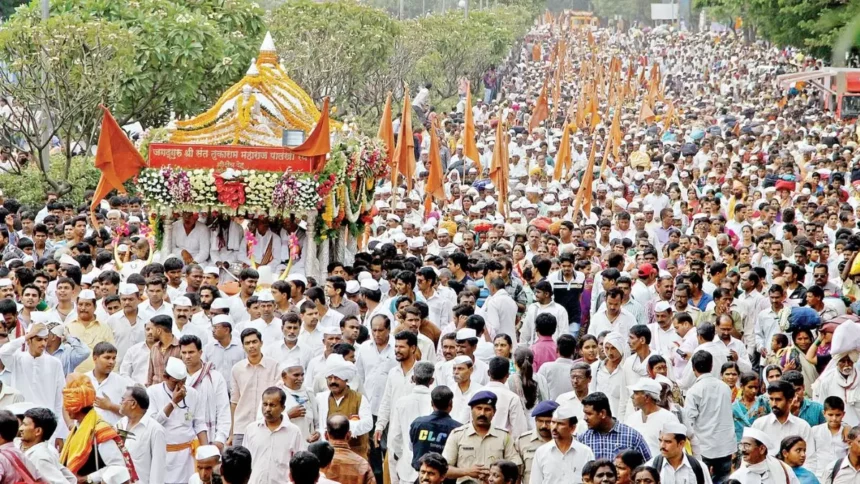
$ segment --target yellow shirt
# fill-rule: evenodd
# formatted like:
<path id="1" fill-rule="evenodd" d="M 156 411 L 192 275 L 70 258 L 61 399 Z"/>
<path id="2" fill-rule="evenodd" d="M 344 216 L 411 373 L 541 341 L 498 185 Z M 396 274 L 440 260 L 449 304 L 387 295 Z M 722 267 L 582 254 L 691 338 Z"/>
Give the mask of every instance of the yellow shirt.
<path id="1" fill-rule="evenodd" d="M 92 351 L 95 346 L 100 342 L 105 342 L 114 343 L 114 336 L 110 327 L 95 320 L 88 323 L 81 322 L 77 319 L 67 326 L 70 335 L 78 338 Z M 74 370 L 79 373 L 85 373 L 94 369 L 94 362 L 92 358 L 87 358 Z"/>

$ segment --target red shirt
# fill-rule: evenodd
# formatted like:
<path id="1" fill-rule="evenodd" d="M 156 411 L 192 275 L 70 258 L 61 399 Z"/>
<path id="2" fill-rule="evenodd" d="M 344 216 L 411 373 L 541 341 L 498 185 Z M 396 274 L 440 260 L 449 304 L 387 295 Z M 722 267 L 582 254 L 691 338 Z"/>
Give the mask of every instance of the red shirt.
<path id="1" fill-rule="evenodd" d="M 531 346 L 534 356 L 534 371 L 537 372 L 544 363 L 555 361 L 557 357 L 556 345 L 551 336 L 547 336 L 539 335 L 537 341 Z"/>

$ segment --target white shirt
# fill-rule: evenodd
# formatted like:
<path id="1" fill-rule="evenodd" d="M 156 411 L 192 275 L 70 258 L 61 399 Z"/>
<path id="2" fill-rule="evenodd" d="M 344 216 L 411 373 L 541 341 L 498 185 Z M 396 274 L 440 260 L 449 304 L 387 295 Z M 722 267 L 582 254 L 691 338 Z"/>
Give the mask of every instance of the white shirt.
<path id="1" fill-rule="evenodd" d="M 535 452 L 531 470 L 530 484 L 557 484 L 561 483 L 582 484 L 582 469 L 586 463 L 595 459 L 594 453 L 590 448 L 573 438 L 569 449 L 563 454 L 554 440 L 541 445 Z"/>
<path id="2" fill-rule="evenodd" d="M 267 323 L 263 318 L 258 318 L 252 321 L 248 321 L 237 324 L 234 332 L 241 335 L 242 331 L 249 328 L 257 329 L 262 335 L 262 343 L 265 345 L 271 342 L 282 341 L 284 337 L 282 329 L 282 320 L 278 318 L 274 318 L 271 322 Z"/>
<path id="3" fill-rule="evenodd" d="M 383 395 L 380 405 L 376 426 L 376 430 L 382 430 L 387 426 L 390 421 L 394 404 L 398 399 L 411 393 L 415 386 L 412 380 L 414 365 L 405 374 L 400 364 L 397 364 L 389 370 Z"/>
<path id="4" fill-rule="evenodd" d="M 604 331 L 613 331 L 617 332 L 626 338 L 628 337 L 630 328 L 638 323 L 637 322 L 634 315 L 622 308 L 617 316 L 612 320 L 608 317 L 606 306 L 604 305 L 593 315 L 589 326 L 588 333 L 596 337 Z"/>
<path id="5" fill-rule="evenodd" d="M 290 356 L 294 356 L 298 358 L 302 366 L 307 369 L 308 364 L 312 357 L 312 353 L 296 342 L 292 349 L 287 347 L 284 338 L 282 338 L 273 343 L 263 345 L 263 354 L 273 359 L 279 363 L 285 362 Z"/>
<path id="6" fill-rule="evenodd" d="M 52 410 L 55 416 L 63 416 L 63 398 L 62 391 L 65 385 L 65 375 L 60 361 L 44 352 L 39 358 L 34 358 L 29 352 L 20 350 L 25 342 L 25 336 L 10 341 L 0 348 L 0 359 L 7 370 L 11 371 L 11 380 L 10 385 L 21 393 L 27 401 Z M 68 434 L 67 426 L 60 424 L 54 434 L 53 438 L 65 438 Z"/>
<path id="7" fill-rule="evenodd" d="M 720 371 L 722 364 L 729 360 L 730 354 L 727 346 L 718 340 L 715 340 L 710 342 L 706 342 L 699 345 L 694 349 L 692 355 L 699 351 L 704 351 L 710 353 L 713 359 L 713 365 L 710 374 L 716 378 L 720 378 Z M 679 387 L 683 390 L 687 390 L 697 381 L 693 369 L 692 363 L 689 363 L 683 370 L 681 377 L 678 381 Z"/>
<path id="8" fill-rule="evenodd" d="M 843 422 L 842 426 L 839 431 L 834 434 L 830 431 L 827 423 L 822 424 L 812 427 L 812 434 L 815 444 L 816 454 L 816 466 L 808 469 L 818 477 L 819 481 L 824 482 L 832 470 L 832 463 L 837 459 L 843 458 L 847 455 L 848 449 L 843 437 L 843 430 L 851 427 Z M 831 464 L 829 468 L 827 464 Z"/>
<path id="9" fill-rule="evenodd" d="M 713 459 L 727 456 L 737 451 L 737 444 L 732 415 L 731 389 L 724 383 L 709 373 L 698 377 L 695 383 L 687 393 L 684 409 L 685 424 L 691 431 L 691 443 L 694 455 Z"/>
<path id="10" fill-rule="evenodd" d="M 729 478 L 738 480 L 742 484 L 801 484 L 793 471 L 787 465 L 773 457 L 768 457 L 767 462 L 771 463 L 768 467 L 766 474 L 763 476 L 751 471 L 745 464 L 739 469 L 731 474 Z M 781 468 L 781 470 L 777 470 L 777 476 L 770 469 L 771 467 L 775 469 Z M 856 482 L 855 480 L 844 481 L 852 484 Z"/>
<path id="11" fill-rule="evenodd" d="M 546 380 L 549 391 L 549 399 L 553 400 L 561 394 L 569 392 L 573 390 L 570 377 L 570 372 L 573 365 L 573 361 L 567 358 L 558 358 L 554 361 L 542 364 L 537 374 L 543 375 Z"/>
<path id="12" fill-rule="evenodd" d="M 364 393 L 370 401 L 371 413 L 378 416 L 379 409 L 385 389 L 388 372 L 397 364 L 394 354 L 394 341 L 392 336 L 386 346 L 380 351 L 375 342 L 371 338 L 358 346 L 356 357 L 356 368 L 359 378 L 363 381 Z"/>
<path id="13" fill-rule="evenodd" d="M 690 464 L 690 459 L 696 459 L 685 452 L 682 457 L 682 463 L 677 469 L 673 468 L 667 459 L 663 457 L 663 466 L 659 469 L 661 484 L 697 484 L 696 476 Z M 702 474 L 704 478 L 704 484 L 712 484 L 712 480 L 707 466 L 700 461 L 698 463 L 702 470 Z M 646 465 L 653 467 L 657 458 L 655 455 Z"/>
<path id="14" fill-rule="evenodd" d="M 847 458 L 842 460 L 838 471 L 832 483 L 829 481 L 829 477 L 832 472 L 833 468 L 836 464 L 835 460 L 827 465 L 827 479 L 826 484 L 855 484 L 860 480 L 860 472 L 851 465 L 849 460 Z M 822 484 L 826 483 L 822 480 Z"/>
<path id="15" fill-rule="evenodd" d="M 230 375 L 235 364 L 243 360 L 246 356 L 242 347 L 235 337 L 225 348 L 217 340 L 213 339 L 209 342 L 204 344 L 203 352 L 205 361 L 214 364 L 216 369 L 222 375 Z M 264 355 L 268 356 L 264 348 Z"/>
<path id="16" fill-rule="evenodd" d="M 452 410 L 450 414 L 451 418 L 463 424 L 471 422 L 471 409 L 468 404 L 469 400 L 478 392 L 485 388 L 473 380 L 470 380 L 470 387 L 464 392 L 460 389 L 459 385 L 455 384 L 449 387 L 452 391 L 454 395 L 452 402 Z"/>
<path id="17" fill-rule="evenodd" d="M 373 431 L 373 421 L 368 402 L 366 397 L 362 396 L 359 409 L 358 420 L 349 419 L 350 431 L 353 437 L 358 437 Z M 326 424 L 328 417 L 328 401 L 330 394 L 329 390 L 316 394 L 316 398 L 319 411 L 319 426 L 317 431 L 322 435 L 325 435 Z"/>
<path id="18" fill-rule="evenodd" d="M 453 320 L 453 313 L 451 301 L 437 290 L 433 290 L 433 292 L 429 298 L 425 297 L 420 291 L 415 292 L 416 301 L 424 301 L 428 306 L 429 310 L 428 319 L 439 328 L 443 328 Z"/>
<path id="19" fill-rule="evenodd" d="M 416 385 L 411 393 L 398 399 L 395 403 L 389 430 L 388 447 L 393 456 L 397 456 L 396 472 L 398 482 L 415 482 L 418 478 L 418 472 L 412 466 L 413 453 L 410 436 L 411 423 L 418 417 L 430 415 L 433 411 L 430 395 L 430 388 L 422 385 Z"/>
<path id="20" fill-rule="evenodd" d="M 569 318 L 566 309 L 561 305 L 553 301 L 545 306 L 535 302 L 527 306 L 522 325 L 520 329 L 520 343 L 530 345 L 534 344 L 537 340 L 535 321 L 540 314 L 548 313 L 554 315 L 557 323 L 556 330 L 552 336 L 553 341 L 557 341 L 559 336 L 569 333 L 567 322 Z"/>
<path id="21" fill-rule="evenodd" d="M 114 335 L 114 344 L 117 349 L 117 357 L 116 365 L 121 367 L 123 359 L 131 347 L 145 340 L 145 324 L 149 320 L 144 320 L 139 312 L 133 325 L 122 310 L 107 318 L 106 323 L 111 329 Z"/>
<path id="22" fill-rule="evenodd" d="M 207 439 L 211 442 L 217 442 L 226 443 L 229 435 L 232 420 L 227 382 L 221 373 L 216 370 L 214 366 L 205 377 L 200 378 L 203 368 L 188 376 L 186 380 L 186 384 L 197 390 L 199 394 L 203 411 L 201 416 L 207 428 Z"/>
<path id="23" fill-rule="evenodd" d="M 322 325 L 319 322 L 313 331 L 307 331 L 304 325 L 301 326 L 298 338 L 298 343 L 304 347 L 314 355 L 318 354 L 324 350 L 324 345 L 322 341 L 323 333 L 321 329 Z M 335 313 L 337 311 L 329 311 Z"/>
<path id="24" fill-rule="evenodd" d="M 191 232 L 187 234 L 183 224 L 184 220 L 178 220 L 172 224 L 172 242 L 169 253 L 180 255 L 183 249 L 190 253 L 194 261 L 204 267 L 209 258 L 210 242 L 210 231 L 202 222 L 196 222 Z"/>
<path id="25" fill-rule="evenodd" d="M 68 484 L 77 482 L 74 474 L 61 464 L 59 458 L 59 454 L 55 448 L 47 442 L 43 441 L 25 450 L 20 448 L 20 444 L 16 444 L 29 461 L 38 471 L 44 481 L 50 484 Z"/>
<path id="26" fill-rule="evenodd" d="M 137 384 L 141 385 L 145 385 L 147 381 L 150 356 L 151 352 L 145 341 L 132 345 L 127 351 L 120 368 L 120 374 L 130 379 Z"/>
<path id="27" fill-rule="evenodd" d="M 506 334 L 512 338 L 516 344 L 517 340 L 516 325 L 516 318 L 518 309 L 516 303 L 505 289 L 499 289 L 496 293 L 487 298 L 483 305 L 476 313 L 483 316 L 485 320 L 487 328 L 495 335 L 502 334 Z"/>
<path id="28" fill-rule="evenodd" d="M 123 417 L 117 424 L 117 429 L 127 431 L 134 434 L 134 438 L 127 439 L 125 445 L 133 462 L 141 484 L 152 484 L 163 483 L 165 479 L 166 442 L 165 431 L 161 425 L 149 416 L 144 415 L 134 427 L 129 427 L 130 423 L 128 417 Z"/>
<path id="29" fill-rule="evenodd" d="M 657 322 L 647 325 L 651 333 L 651 338 L 650 347 L 651 351 L 664 357 L 669 364 L 671 357 L 681 340 L 681 339 L 671 323 L 668 331 L 661 329 Z"/>
<path id="30" fill-rule="evenodd" d="M 492 422 L 493 426 L 507 430 L 513 436 L 520 436 L 528 430 L 527 418 L 523 407 L 522 400 L 503 383 L 495 381 L 491 381 L 483 388 L 497 396 L 496 409 Z"/>
<path id="31" fill-rule="evenodd" d="M 626 411 L 626 402 L 625 397 L 627 393 L 624 377 L 623 362 L 616 367 L 611 373 L 604 362 L 599 359 L 592 364 L 592 379 L 589 388 L 590 392 L 602 392 L 607 396 L 613 416 L 619 416 L 623 419 L 624 412 Z"/>
<path id="32" fill-rule="evenodd" d="M 796 416 L 789 414 L 785 423 L 780 423 L 775 415 L 771 413 L 754 421 L 752 427 L 766 433 L 774 442 L 781 441 L 785 438 L 791 436 L 801 436 L 807 444 L 807 464 L 809 464 L 815 454 L 815 445 L 811 428 L 806 421 Z M 773 456 L 777 455 L 779 448 L 772 449 L 774 450 L 769 449 L 769 454 Z"/>
<path id="33" fill-rule="evenodd" d="M 130 379 L 117 373 L 111 372 L 100 384 L 92 371 L 85 373 L 89 377 L 96 391 L 97 397 L 107 397 L 113 404 L 120 405 L 122 398 L 128 387 L 134 384 Z M 111 425 L 115 425 L 121 417 L 121 415 L 112 411 L 96 407 L 94 407 L 101 418 Z"/>
<path id="34" fill-rule="evenodd" d="M 660 446 L 659 437 L 662 431 L 663 425 L 667 423 L 678 423 L 678 419 L 675 414 L 660 407 L 657 411 L 645 417 L 642 410 L 638 410 L 626 416 L 625 424 L 639 432 L 645 440 L 653 456 L 660 455 Z"/>
<path id="35" fill-rule="evenodd" d="M 161 306 L 157 309 L 154 308 L 149 300 L 148 300 L 138 304 L 138 320 L 143 321 L 144 324 L 150 321 L 154 317 L 158 315 L 165 315 L 173 318 L 173 307 L 170 303 L 163 301 Z"/>
<path id="36" fill-rule="evenodd" d="M 247 448 L 252 457 L 253 466 L 249 484 L 272 484 L 286 481 L 286 477 L 289 473 L 289 462 L 293 455 L 302 449 L 302 439 L 300 428 L 290 422 L 286 414 L 282 414 L 282 421 L 275 431 L 270 430 L 263 419 L 259 420 L 248 425 L 244 432 L 243 446 Z"/>

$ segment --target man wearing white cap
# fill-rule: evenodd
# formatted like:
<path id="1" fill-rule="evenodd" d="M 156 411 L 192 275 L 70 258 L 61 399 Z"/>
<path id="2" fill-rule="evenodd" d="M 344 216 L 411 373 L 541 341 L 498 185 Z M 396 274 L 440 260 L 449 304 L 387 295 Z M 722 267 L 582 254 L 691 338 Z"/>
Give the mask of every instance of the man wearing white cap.
<path id="1" fill-rule="evenodd" d="M 196 463 L 196 472 L 191 477 L 188 484 L 213 484 L 220 481 L 214 481 L 213 477 L 216 475 L 216 472 L 221 463 L 221 452 L 217 446 L 211 445 L 199 446 L 195 453 Z"/>
<path id="2" fill-rule="evenodd" d="M 49 332 L 45 324 L 40 322 L 35 322 L 24 336 L 11 340 L 0 348 L 0 360 L 12 375 L 10 384 L 24 396 L 24 400 L 49 409 L 57 416 L 63 415 L 63 398 L 62 391 L 65 384 L 65 375 L 60 361 L 45 354 Z M 65 438 L 69 432 L 66 425 L 58 425 L 54 438 L 59 439 Z M 44 316 L 34 312 L 34 320 L 40 321 Z M 20 350 L 27 343 L 26 351 Z"/>
<path id="3" fill-rule="evenodd" d="M 628 387 L 636 411 L 627 415 L 624 423 L 639 432 L 643 437 L 650 450 L 652 455 L 658 455 L 660 451 L 660 443 L 659 436 L 664 425 L 668 423 L 678 423 L 678 419 L 675 414 L 657 405 L 661 400 L 662 385 L 649 377 L 645 377 Z"/>
<path id="4" fill-rule="evenodd" d="M 107 320 L 107 325 L 112 329 L 117 350 L 117 365 L 122 366 L 122 362 L 129 349 L 136 344 L 141 343 L 145 340 L 145 325 L 147 321 L 141 318 L 139 311 L 140 300 L 138 287 L 134 284 L 122 283 L 118 289 L 122 310 L 110 316 Z"/>
<path id="5" fill-rule="evenodd" d="M 69 334 L 78 338 L 89 348 L 92 349 L 100 342 L 107 342 L 113 344 L 114 340 L 113 332 L 107 324 L 99 321 L 95 318 L 96 296 L 92 290 L 86 289 L 79 292 L 77 299 L 77 318 L 66 326 Z M 75 370 L 80 373 L 85 373 L 93 369 L 94 364 L 92 360 L 86 359 Z"/>
<path id="6" fill-rule="evenodd" d="M 686 452 L 685 447 L 688 441 L 686 425 L 676 422 L 663 423 L 659 439 L 660 443 L 659 452 L 647 465 L 655 468 L 660 474 L 661 482 L 667 482 L 697 484 L 711 484 L 712 482 L 709 470 L 702 462 Z"/>
<path id="7" fill-rule="evenodd" d="M 264 290 L 257 296 L 260 309 L 260 317 L 250 321 L 244 321 L 236 324 L 236 333 L 240 334 L 244 329 L 251 328 L 257 329 L 262 335 L 264 343 L 279 341 L 283 338 L 282 327 L 282 320 L 274 316 L 274 311 L 275 307 L 274 298 L 270 290 Z"/>
<path id="8" fill-rule="evenodd" d="M 779 445 L 767 434 L 750 426 L 744 429 L 740 445 L 740 451 L 743 461 L 740 468 L 730 475 L 730 479 L 736 479 L 743 484 L 801 484 L 791 467 L 769 454 L 775 452 L 771 449 L 779 449 Z"/>
<path id="9" fill-rule="evenodd" d="M 370 329 L 373 318 L 378 315 L 385 315 L 391 322 L 395 319 L 389 308 L 389 305 L 382 303 L 384 297 L 379 282 L 371 278 L 366 278 L 360 282 L 360 299 L 365 303 L 366 311 L 363 324 Z"/>
<path id="10" fill-rule="evenodd" d="M 318 431 L 322 436 L 325 432 L 325 426 L 328 419 L 334 415 L 341 415 L 349 419 L 349 423 L 351 438 L 349 444 L 352 451 L 367 459 L 369 447 L 369 434 L 373 427 L 373 421 L 369 404 L 366 398 L 349 387 L 348 382 L 357 376 L 354 364 L 344 360 L 341 355 L 332 354 L 326 363 L 325 373 L 328 386 L 328 390 L 318 393 L 316 397 L 319 411 L 319 426 Z"/>
<path id="11" fill-rule="evenodd" d="M 302 364 L 298 357 L 291 356 L 278 366 L 281 373 L 281 382 L 277 385 L 285 391 L 287 400 L 286 401 L 285 410 L 291 422 L 297 426 L 301 432 L 303 440 L 301 450 L 306 450 L 309 443 L 319 440 L 320 436 L 318 432 L 319 423 L 318 406 L 316 400 L 316 394 L 303 385 L 305 372 Z"/>
<path id="12" fill-rule="evenodd" d="M 174 299 L 173 306 L 173 312 L 174 322 L 172 330 L 174 337 L 178 340 L 187 335 L 197 336 L 204 344 L 208 342 L 210 338 L 210 333 L 201 327 L 191 323 L 191 319 L 193 310 L 193 306 L 191 300 L 187 297 L 183 295 Z"/>
<path id="13" fill-rule="evenodd" d="M 222 374 L 214 368 L 214 364 L 202 361 L 203 351 L 203 343 L 195 335 L 184 335 L 179 341 L 181 358 L 186 367 L 186 371 L 188 375 L 188 384 L 199 393 L 200 402 L 204 412 L 202 416 L 207 430 L 207 437 L 211 443 L 223 449 L 230 433 L 231 420 L 230 406 L 227 382 Z"/>
<path id="14" fill-rule="evenodd" d="M 553 440 L 539 447 L 535 452 L 531 470 L 530 484 L 582 483 L 582 470 L 585 464 L 596 459 L 593 451 L 587 446 L 577 441 L 574 436 L 578 421 L 575 410 L 569 407 L 561 406 L 553 412 L 551 424 L 551 432 Z"/>
<path id="15" fill-rule="evenodd" d="M 187 483 L 194 472 L 194 456 L 192 452 L 200 445 L 207 445 L 207 429 L 203 418 L 204 414 L 198 392 L 186 385 L 187 373 L 185 365 L 179 358 L 170 357 L 166 363 L 163 381 L 147 388 L 147 393 L 150 399 L 150 407 L 147 414 L 152 417 L 164 427 L 167 447 L 167 456 L 165 464 L 165 484 Z"/>
<path id="16" fill-rule="evenodd" d="M 323 391 L 325 388 L 324 370 L 328 357 L 332 354 L 334 345 L 340 343 L 342 339 L 342 329 L 338 326 L 321 327 L 320 328 L 323 334 L 323 353 L 312 357 L 308 363 L 306 374 L 306 386 L 313 391 Z"/>
<path id="17" fill-rule="evenodd" d="M 150 399 L 146 389 L 141 386 L 135 386 L 126 389 L 121 400 L 121 412 L 123 416 L 117 424 L 116 428 L 134 435 L 134 438 L 126 439 L 126 446 L 135 468 L 140 484 L 153 484 L 165 481 L 165 462 L 167 458 L 165 428 L 151 416 L 147 414 L 150 407 Z"/>

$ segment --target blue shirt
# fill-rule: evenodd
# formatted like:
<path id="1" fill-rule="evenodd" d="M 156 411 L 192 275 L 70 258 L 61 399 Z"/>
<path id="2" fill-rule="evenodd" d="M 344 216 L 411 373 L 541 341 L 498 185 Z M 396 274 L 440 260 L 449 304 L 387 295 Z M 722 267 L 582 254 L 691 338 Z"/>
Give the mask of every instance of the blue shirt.
<path id="1" fill-rule="evenodd" d="M 490 297 L 490 292 L 489 288 L 485 283 L 485 279 L 479 279 L 474 282 L 475 286 L 479 288 L 479 294 L 476 300 L 476 304 L 478 308 L 482 307 L 488 297 Z"/>
<path id="2" fill-rule="evenodd" d="M 702 297 L 699 302 L 699 303 L 694 305 L 701 311 L 705 312 L 708 304 L 713 301 L 713 297 L 707 293 L 703 293 Z M 694 303 L 690 297 L 689 304 Z"/>
<path id="3" fill-rule="evenodd" d="M 824 409 L 822 404 L 811 400 L 807 398 L 804 398 L 799 411 L 798 417 L 807 422 L 812 427 L 822 424 L 826 422 L 824 415 L 823 416 Z"/>
<path id="4" fill-rule="evenodd" d="M 90 350 L 77 338 L 72 336 L 68 336 L 65 343 L 61 344 L 59 348 L 51 356 L 55 357 L 61 362 L 63 369 L 65 375 L 69 375 L 85 360 L 90 356 Z"/>
<path id="5" fill-rule="evenodd" d="M 587 430 L 583 435 L 579 437 L 579 441 L 589 447 L 594 453 L 596 459 L 607 459 L 611 461 L 620 453 L 625 450 L 635 450 L 642 454 L 646 461 L 652 458 L 649 448 L 641 434 L 632 428 L 613 419 L 615 423 L 613 427 L 609 432 L 605 433 L 598 432 L 592 429 Z"/>

